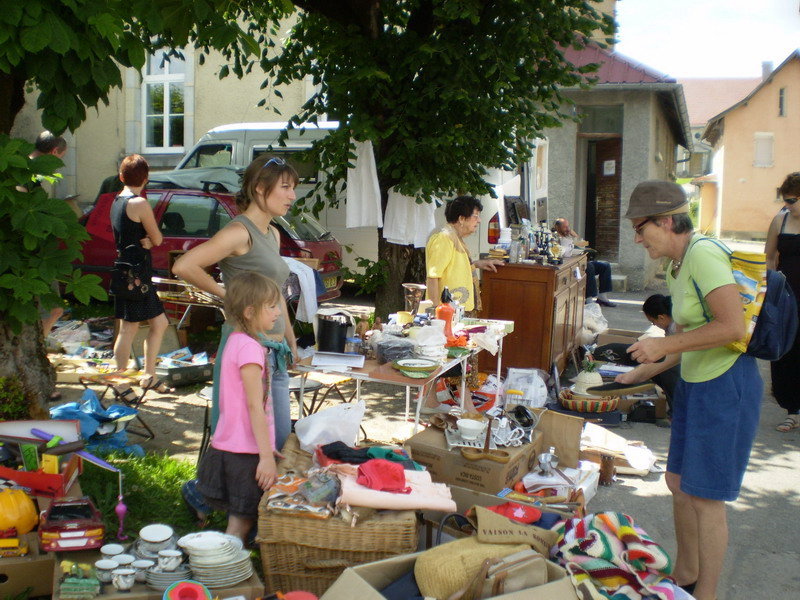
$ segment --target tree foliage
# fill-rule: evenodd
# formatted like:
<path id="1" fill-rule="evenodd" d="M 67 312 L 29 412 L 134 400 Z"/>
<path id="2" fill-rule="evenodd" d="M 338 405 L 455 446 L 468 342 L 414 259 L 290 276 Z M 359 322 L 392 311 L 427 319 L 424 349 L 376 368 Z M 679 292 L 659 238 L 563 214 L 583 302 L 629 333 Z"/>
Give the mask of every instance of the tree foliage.
<path id="1" fill-rule="evenodd" d="M 350 139 L 373 141 L 385 211 L 388 190 L 392 187 L 421 201 L 451 197 L 458 193 L 493 194 L 487 175 L 487 169 L 513 170 L 531 157 L 534 140 L 572 114 L 560 91 L 561 87 L 585 85 L 594 65 L 577 68 L 564 59 L 565 47 L 583 47 L 598 29 L 609 35 L 613 32 L 613 20 L 596 12 L 591 3 L 583 0 L 297 0 L 302 11 L 281 52 L 263 57 L 262 66 L 279 84 L 311 78 L 318 90 L 290 120 L 294 126 L 326 117 L 339 120 L 341 127 L 316 145 L 317 158 L 329 175 L 319 186 L 310 206 L 318 212 L 326 201 L 335 201 L 335 184 L 343 179 L 351 158 Z M 382 259 L 400 256 L 382 242 Z"/>

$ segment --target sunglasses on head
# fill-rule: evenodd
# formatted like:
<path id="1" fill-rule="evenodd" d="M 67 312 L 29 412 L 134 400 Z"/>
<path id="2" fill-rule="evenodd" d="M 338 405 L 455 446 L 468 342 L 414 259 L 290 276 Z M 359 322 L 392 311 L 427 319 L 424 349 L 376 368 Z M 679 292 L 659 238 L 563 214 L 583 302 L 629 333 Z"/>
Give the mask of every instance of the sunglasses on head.
<path id="1" fill-rule="evenodd" d="M 287 164 L 285 160 L 281 158 L 277 157 L 273 157 L 264 163 L 261 168 L 263 169 L 272 164 L 274 164 L 278 166 L 283 166 Z"/>
<path id="2" fill-rule="evenodd" d="M 798 197 L 787 197 L 782 200 L 787 204 L 792 205 L 796 203 L 798 201 Z"/>

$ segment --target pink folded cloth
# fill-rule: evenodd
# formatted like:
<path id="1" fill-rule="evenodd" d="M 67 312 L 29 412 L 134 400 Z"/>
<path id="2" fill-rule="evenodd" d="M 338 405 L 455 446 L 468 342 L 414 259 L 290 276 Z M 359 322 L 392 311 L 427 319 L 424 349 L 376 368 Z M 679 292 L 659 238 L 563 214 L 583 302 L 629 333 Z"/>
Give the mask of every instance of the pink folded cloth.
<path id="1" fill-rule="evenodd" d="M 400 494 L 374 490 L 362 485 L 357 482 L 357 466 L 341 464 L 330 467 L 340 478 L 342 484 L 341 493 L 338 503 L 342 504 L 379 509 L 404 510 L 434 510 L 444 512 L 457 512 L 457 507 L 451 496 L 449 487 L 445 484 L 432 482 L 429 471 L 405 471 L 406 485 L 412 489 L 409 494 Z"/>

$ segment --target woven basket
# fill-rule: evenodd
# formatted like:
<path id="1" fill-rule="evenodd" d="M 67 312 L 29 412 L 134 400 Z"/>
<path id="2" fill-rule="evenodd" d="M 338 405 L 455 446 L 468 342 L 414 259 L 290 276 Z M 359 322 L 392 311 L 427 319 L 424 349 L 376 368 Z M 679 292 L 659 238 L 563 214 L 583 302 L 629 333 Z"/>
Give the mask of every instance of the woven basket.
<path id="1" fill-rule="evenodd" d="M 619 404 L 620 396 L 608 397 L 583 397 L 574 395 L 570 390 L 562 390 L 559 396 L 559 401 L 564 408 L 571 411 L 593 413 L 610 412 L 616 410 Z"/>
<path id="2" fill-rule="evenodd" d="M 399 511 L 382 513 L 353 527 L 340 518 L 321 520 L 266 512 L 266 494 L 259 507 L 258 530 L 256 540 L 260 545 L 267 592 L 286 591 L 300 589 L 321 596 L 347 567 L 370 562 L 416 551 L 418 543 L 418 523 L 414 511 Z"/>

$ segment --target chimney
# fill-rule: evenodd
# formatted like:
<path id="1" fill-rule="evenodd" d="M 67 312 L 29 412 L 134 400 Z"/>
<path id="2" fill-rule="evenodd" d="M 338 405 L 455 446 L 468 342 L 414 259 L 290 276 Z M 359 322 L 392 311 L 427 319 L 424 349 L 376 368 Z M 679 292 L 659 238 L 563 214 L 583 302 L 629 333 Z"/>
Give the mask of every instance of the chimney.
<path id="1" fill-rule="evenodd" d="M 762 81 L 766 81 L 772 72 L 773 68 L 773 63 L 770 61 L 762 61 Z"/>

